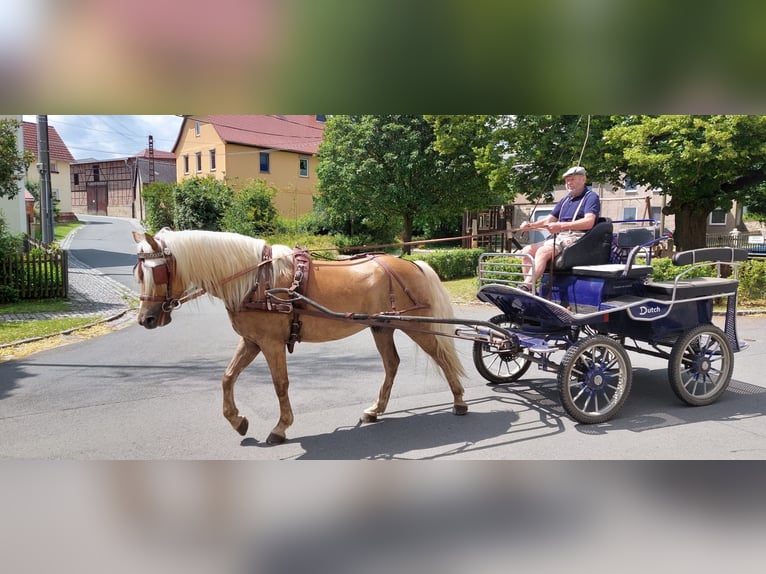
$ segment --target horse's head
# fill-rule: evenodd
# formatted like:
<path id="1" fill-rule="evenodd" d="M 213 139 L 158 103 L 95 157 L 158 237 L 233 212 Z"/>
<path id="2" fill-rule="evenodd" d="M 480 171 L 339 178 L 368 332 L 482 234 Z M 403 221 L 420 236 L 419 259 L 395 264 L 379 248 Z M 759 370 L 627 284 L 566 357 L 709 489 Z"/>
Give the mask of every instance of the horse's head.
<path id="1" fill-rule="evenodd" d="M 141 234 L 134 231 L 133 235 L 138 245 L 138 261 L 135 267 L 135 276 L 141 287 L 140 304 L 138 316 L 138 323 L 148 329 L 164 326 L 171 322 L 171 312 L 180 305 L 180 299 L 185 289 L 179 280 L 176 270 L 175 258 L 166 244 L 159 236 L 154 237 L 148 233 Z"/>

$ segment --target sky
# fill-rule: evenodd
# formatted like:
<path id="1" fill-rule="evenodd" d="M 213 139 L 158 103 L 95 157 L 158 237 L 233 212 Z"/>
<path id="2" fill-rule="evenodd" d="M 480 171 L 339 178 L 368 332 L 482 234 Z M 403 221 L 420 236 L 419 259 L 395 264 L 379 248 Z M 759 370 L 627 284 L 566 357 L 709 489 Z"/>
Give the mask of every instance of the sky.
<path id="1" fill-rule="evenodd" d="M 182 117 L 174 115 L 48 115 L 49 126 L 54 126 L 76 161 L 92 158 L 101 160 L 135 155 L 148 147 L 148 136 L 153 135 L 155 151 L 171 151 L 179 132 Z M 23 115 L 24 121 L 37 122 L 37 115 Z"/>

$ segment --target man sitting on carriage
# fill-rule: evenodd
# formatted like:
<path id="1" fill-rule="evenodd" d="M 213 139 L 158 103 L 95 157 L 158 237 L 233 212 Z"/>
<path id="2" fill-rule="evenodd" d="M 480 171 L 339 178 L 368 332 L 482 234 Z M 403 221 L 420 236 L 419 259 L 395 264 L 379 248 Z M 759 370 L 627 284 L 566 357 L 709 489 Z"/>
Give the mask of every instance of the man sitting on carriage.
<path id="1" fill-rule="evenodd" d="M 562 175 L 568 192 L 556 205 L 549 215 L 535 222 L 524 221 L 520 227 L 521 230 L 544 229 L 550 233 L 551 237 L 539 242 L 528 245 L 521 251 L 535 260 L 533 266 L 525 262 L 521 266 L 526 279 L 519 287 L 533 293 L 537 281 L 544 272 L 548 263 L 565 248 L 579 240 L 584 234 L 594 226 L 600 214 L 600 197 L 587 184 L 586 170 L 580 166 L 573 166 Z"/>

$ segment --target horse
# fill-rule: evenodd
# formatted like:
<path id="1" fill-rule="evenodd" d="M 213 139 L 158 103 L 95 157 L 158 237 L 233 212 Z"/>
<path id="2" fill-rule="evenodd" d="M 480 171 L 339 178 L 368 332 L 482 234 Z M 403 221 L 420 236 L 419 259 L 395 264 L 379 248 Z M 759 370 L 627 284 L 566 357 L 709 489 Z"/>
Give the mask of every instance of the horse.
<path id="1" fill-rule="evenodd" d="M 288 394 L 287 351 L 292 352 L 295 342 L 328 342 L 348 337 L 369 327 L 384 367 L 384 379 L 375 402 L 361 414 L 361 422 L 374 422 L 385 412 L 400 361 L 394 342 L 394 332 L 398 328 L 408 335 L 439 367 L 452 392 L 454 415 L 465 415 L 467 411 L 461 379 L 465 374 L 447 325 L 435 318 L 453 318 L 453 311 L 449 295 L 434 270 L 423 261 L 415 262 L 380 253 L 333 260 L 312 259 L 307 253 L 282 245 L 268 245 L 265 240 L 228 232 L 193 230 L 173 231 L 166 228 L 154 234 L 133 232 L 139 257 L 134 272 L 141 291 L 137 322 L 149 330 L 171 323 L 173 311 L 187 301 L 205 293 L 224 302 L 233 329 L 241 339 L 223 375 L 223 415 L 239 435 L 247 434 L 249 422 L 239 411 L 234 400 L 234 386 L 241 372 L 262 352 L 267 362 L 279 404 L 279 419 L 266 439 L 268 444 L 283 444 L 294 418 Z M 340 313 L 332 314 L 329 309 L 343 309 Z M 406 318 L 418 322 L 415 329 Z"/>

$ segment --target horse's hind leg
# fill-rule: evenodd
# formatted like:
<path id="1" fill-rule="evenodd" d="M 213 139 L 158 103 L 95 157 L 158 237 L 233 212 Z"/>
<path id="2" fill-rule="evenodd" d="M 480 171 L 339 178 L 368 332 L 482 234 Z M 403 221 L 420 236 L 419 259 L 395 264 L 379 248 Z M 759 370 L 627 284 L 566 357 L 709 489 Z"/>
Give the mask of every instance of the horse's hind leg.
<path id="1" fill-rule="evenodd" d="M 400 359 L 394 343 L 394 330 L 389 328 L 372 327 L 371 330 L 379 353 L 383 361 L 385 376 L 376 401 L 373 405 L 364 411 L 361 418 L 362 422 L 373 422 L 377 420 L 377 417 L 385 412 L 390 396 L 391 389 L 400 363 Z"/>
<path id="2" fill-rule="evenodd" d="M 404 332 L 418 344 L 435 362 L 441 369 L 449 385 L 453 395 L 453 413 L 457 415 L 463 415 L 467 413 L 468 407 L 463 398 L 464 390 L 460 378 L 464 372 L 456 351 L 453 340 L 446 338 L 446 336 L 405 330 Z"/>
<path id="3" fill-rule="evenodd" d="M 235 403 L 233 389 L 237 379 L 241 372 L 253 361 L 260 351 L 260 348 L 254 343 L 243 338 L 241 338 L 235 353 L 226 369 L 222 380 L 223 394 L 223 415 L 240 435 L 245 435 L 249 424 L 247 418 L 240 415 Z"/>

